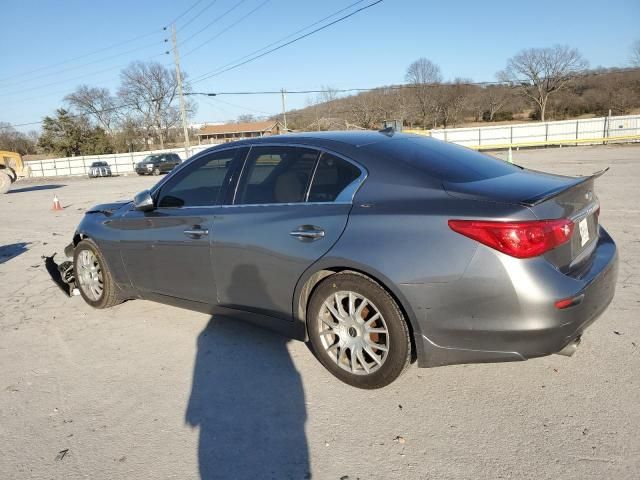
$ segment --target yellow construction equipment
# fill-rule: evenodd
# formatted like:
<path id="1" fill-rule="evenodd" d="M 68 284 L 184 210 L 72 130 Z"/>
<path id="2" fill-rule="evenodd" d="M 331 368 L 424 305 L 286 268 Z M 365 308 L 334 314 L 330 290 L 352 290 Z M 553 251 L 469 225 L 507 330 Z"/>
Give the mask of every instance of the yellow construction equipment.
<path id="1" fill-rule="evenodd" d="M 19 153 L 7 151 L 0 151 L 0 194 L 4 194 L 8 191 L 11 184 L 19 178 L 29 176 L 29 168 L 25 167 L 21 156 Z"/>

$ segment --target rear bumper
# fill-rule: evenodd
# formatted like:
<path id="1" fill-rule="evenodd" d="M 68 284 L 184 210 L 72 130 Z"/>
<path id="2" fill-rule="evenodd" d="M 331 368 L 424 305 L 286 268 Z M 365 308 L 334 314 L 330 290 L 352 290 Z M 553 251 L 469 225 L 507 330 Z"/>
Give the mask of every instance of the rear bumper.
<path id="1" fill-rule="evenodd" d="M 480 246 L 461 280 L 447 284 L 403 286 L 415 312 L 422 312 L 415 338 L 419 366 L 426 367 L 464 363 L 495 362 L 524 360 L 556 353 L 581 336 L 585 329 L 601 315 L 613 299 L 618 273 L 618 258 L 615 244 L 604 229 L 600 229 L 597 247 L 588 262 L 575 272 L 564 275 L 543 259 L 518 260 Z M 577 305 L 561 310 L 554 306 L 556 300 L 582 295 L 582 301 Z"/>

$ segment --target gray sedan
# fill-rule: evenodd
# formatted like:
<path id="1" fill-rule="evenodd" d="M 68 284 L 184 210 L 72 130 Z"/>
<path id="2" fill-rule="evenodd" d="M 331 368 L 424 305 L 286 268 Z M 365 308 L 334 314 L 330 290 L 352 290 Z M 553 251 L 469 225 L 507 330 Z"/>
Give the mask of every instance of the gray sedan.
<path id="1" fill-rule="evenodd" d="M 309 133 L 258 138 L 215 147 L 195 155 L 148 191 L 140 192 L 133 201 L 98 205 L 87 212 L 66 252 L 74 258 L 76 282 L 85 301 L 96 308 L 110 307 L 129 299 L 141 298 L 253 322 L 310 343 L 319 361 L 337 378 L 359 388 L 380 388 L 394 381 L 414 360 L 421 368 L 463 363 L 523 360 L 555 353 L 572 354 L 586 328 L 603 312 L 613 298 L 617 274 L 617 255 L 614 241 L 598 223 L 600 204 L 594 192 L 595 177 L 566 177 L 527 170 L 468 149 L 424 137 L 384 132 Z"/>

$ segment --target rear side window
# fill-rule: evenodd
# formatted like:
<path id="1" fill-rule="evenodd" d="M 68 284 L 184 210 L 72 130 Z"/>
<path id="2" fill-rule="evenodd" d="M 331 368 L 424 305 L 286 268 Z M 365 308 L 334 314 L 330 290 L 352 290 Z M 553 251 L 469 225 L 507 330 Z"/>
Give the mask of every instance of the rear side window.
<path id="1" fill-rule="evenodd" d="M 429 175 L 444 181 L 459 183 L 470 182 L 498 177 L 521 171 L 520 167 L 472 150 L 464 147 L 428 138 L 410 137 L 412 138 L 401 138 L 379 143 L 372 147 L 376 153 L 406 162 Z"/>
<path id="2" fill-rule="evenodd" d="M 318 163 L 311 187 L 308 200 L 310 202 L 333 202 L 345 188 L 356 180 L 361 175 L 361 171 L 354 165 L 340 158 L 328 153 L 323 153 Z"/>
<path id="3" fill-rule="evenodd" d="M 316 150 L 296 147 L 271 146 L 273 147 L 253 147 L 246 161 L 236 198 L 235 204 L 260 204 L 293 203 L 304 202 L 318 154 Z"/>
<path id="4" fill-rule="evenodd" d="M 163 188 L 160 194 L 158 206 L 161 207 L 213 206 L 217 204 L 224 184 L 237 150 L 233 149 L 212 153 L 190 166 L 185 172 Z"/>

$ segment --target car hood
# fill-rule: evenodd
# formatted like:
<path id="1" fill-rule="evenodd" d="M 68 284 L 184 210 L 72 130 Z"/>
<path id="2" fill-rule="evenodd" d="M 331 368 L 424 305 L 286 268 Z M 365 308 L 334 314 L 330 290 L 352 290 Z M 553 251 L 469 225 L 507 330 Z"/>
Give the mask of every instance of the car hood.
<path id="1" fill-rule="evenodd" d="M 112 215 L 114 213 L 122 208 L 126 205 L 132 203 L 130 199 L 125 201 L 121 201 L 109 203 L 99 204 L 90 208 L 86 212 L 86 214 L 98 213 L 102 213 L 108 216 Z"/>

